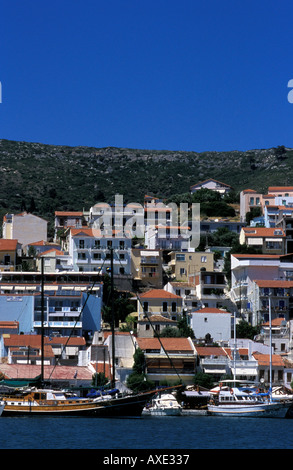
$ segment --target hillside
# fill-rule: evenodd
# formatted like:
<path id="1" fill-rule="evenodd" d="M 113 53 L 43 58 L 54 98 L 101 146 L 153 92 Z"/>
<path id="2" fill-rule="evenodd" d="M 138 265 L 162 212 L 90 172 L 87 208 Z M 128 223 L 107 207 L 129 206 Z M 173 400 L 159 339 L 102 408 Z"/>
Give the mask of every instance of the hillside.
<path id="1" fill-rule="evenodd" d="M 145 194 L 153 194 L 159 197 L 165 197 L 188 192 L 191 185 L 211 177 L 230 185 L 238 192 L 248 187 L 265 193 L 269 185 L 293 185 L 293 149 L 278 148 L 245 151 L 217 152 L 205 152 L 201 153 L 177 151 L 139 150 L 138 149 L 77 147 L 46 145 L 37 143 L 10 141 L 2 139 L 0 143 L 0 160 L 1 170 L 0 193 L 0 218 L 7 212 L 18 212 L 26 209 L 49 220 L 53 215 L 55 210 L 77 210 L 88 209 L 97 202 L 113 200 L 115 194 L 122 194 L 125 202 L 142 202 Z"/>

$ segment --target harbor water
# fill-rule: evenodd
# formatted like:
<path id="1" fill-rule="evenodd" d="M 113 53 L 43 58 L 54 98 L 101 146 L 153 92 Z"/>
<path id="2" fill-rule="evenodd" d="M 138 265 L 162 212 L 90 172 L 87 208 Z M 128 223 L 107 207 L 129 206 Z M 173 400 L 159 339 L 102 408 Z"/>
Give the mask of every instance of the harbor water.
<path id="1" fill-rule="evenodd" d="M 160 449 L 165 450 L 190 449 L 293 449 L 293 419 L 263 418 L 227 418 L 208 416 L 153 417 L 129 418 L 110 418 L 40 417 L 0 417 L 0 449 L 109 449 L 113 451 L 121 449 Z"/>

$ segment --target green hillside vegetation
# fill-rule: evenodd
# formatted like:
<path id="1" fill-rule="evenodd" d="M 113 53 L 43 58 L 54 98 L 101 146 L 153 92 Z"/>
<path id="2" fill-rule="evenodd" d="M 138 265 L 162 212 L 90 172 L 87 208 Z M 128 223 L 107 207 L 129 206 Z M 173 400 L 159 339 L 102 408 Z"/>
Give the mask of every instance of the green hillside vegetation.
<path id="1" fill-rule="evenodd" d="M 113 202 L 115 194 L 122 194 L 125 203 L 133 202 L 142 203 L 145 194 L 151 194 L 161 198 L 169 199 L 178 195 L 188 194 L 190 186 L 208 178 L 213 178 L 232 186 L 236 197 L 242 189 L 250 188 L 265 193 L 269 185 L 292 185 L 293 177 L 293 150 L 280 146 L 270 149 L 252 150 L 245 152 L 238 151 L 224 152 L 196 152 L 145 150 L 118 148 L 100 148 L 59 146 L 4 140 L 0 140 L 0 158 L 1 170 L 0 193 L 0 217 L 9 212 L 17 213 L 26 210 L 49 220 L 51 229 L 55 210 L 87 210 L 96 203 L 104 201 Z M 218 216 L 225 216 L 223 202 L 227 211 L 227 201 L 212 201 L 213 214 L 216 203 L 220 212 Z M 202 209 L 207 216 L 211 215 L 211 201 L 201 201 Z"/>

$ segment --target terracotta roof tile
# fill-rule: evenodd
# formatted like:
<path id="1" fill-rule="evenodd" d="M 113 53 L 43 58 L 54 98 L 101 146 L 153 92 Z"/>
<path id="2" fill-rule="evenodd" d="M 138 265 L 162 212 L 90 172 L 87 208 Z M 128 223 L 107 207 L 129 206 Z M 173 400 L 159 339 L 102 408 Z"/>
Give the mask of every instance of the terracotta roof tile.
<path id="1" fill-rule="evenodd" d="M 253 354 L 254 358 L 258 361 L 259 366 L 261 365 L 265 366 L 269 366 L 270 362 L 270 355 L 268 354 L 262 354 L 258 352 L 254 352 Z M 272 365 L 275 366 L 284 367 L 284 363 L 282 357 L 279 355 L 273 354 L 272 357 Z"/>
<path id="2" fill-rule="evenodd" d="M 208 313 L 229 314 L 231 315 L 231 313 L 225 310 L 216 308 L 215 308 L 206 307 L 199 310 L 198 310 L 191 312 L 195 314 L 198 313 Z"/>
<path id="3" fill-rule="evenodd" d="M 167 352 L 184 351 L 188 352 L 193 351 L 193 349 L 188 339 L 189 338 L 160 338 L 160 340 L 157 338 L 137 338 L 137 342 L 140 349 L 144 350 L 153 349 L 161 350 L 161 346 L 160 342 L 161 342 L 164 348 Z"/>
<path id="4" fill-rule="evenodd" d="M 153 289 L 140 295 L 140 298 L 157 298 L 176 299 L 181 299 L 181 297 L 172 293 L 170 293 L 166 291 L 163 289 Z"/>

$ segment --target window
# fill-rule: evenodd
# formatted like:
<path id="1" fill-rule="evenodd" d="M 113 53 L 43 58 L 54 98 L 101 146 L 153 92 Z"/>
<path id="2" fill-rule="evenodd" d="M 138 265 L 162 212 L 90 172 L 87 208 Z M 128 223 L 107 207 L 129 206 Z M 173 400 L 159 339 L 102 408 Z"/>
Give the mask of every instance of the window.
<path id="1" fill-rule="evenodd" d="M 79 247 L 80 249 L 84 249 L 84 240 L 79 240 Z"/>
<path id="2" fill-rule="evenodd" d="M 146 324 L 145 327 L 146 331 L 150 329 L 150 325 L 148 324 Z"/>
<path id="3" fill-rule="evenodd" d="M 144 312 L 148 312 L 148 302 L 144 302 L 143 304 L 143 308 Z"/>
<path id="4" fill-rule="evenodd" d="M 177 311 L 177 303 L 176 302 L 172 302 L 172 304 L 171 308 L 173 313 Z"/>
<path id="5" fill-rule="evenodd" d="M 176 254 L 176 261 L 186 262 L 185 261 L 185 254 Z"/>
<path id="6" fill-rule="evenodd" d="M 207 317 L 204 317 L 204 322 L 207 322 L 208 321 Z"/>
<path id="7" fill-rule="evenodd" d="M 203 263 L 207 262 L 207 257 L 205 256 L 201 256 L 201 262 Z"/>
<path id="8" fill-rule="evenodd" d="M 167 302 L 163 302 L 163 312 L 167 312 L 168 310 L 168 303 Z"/>

